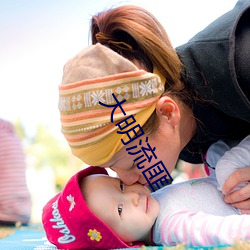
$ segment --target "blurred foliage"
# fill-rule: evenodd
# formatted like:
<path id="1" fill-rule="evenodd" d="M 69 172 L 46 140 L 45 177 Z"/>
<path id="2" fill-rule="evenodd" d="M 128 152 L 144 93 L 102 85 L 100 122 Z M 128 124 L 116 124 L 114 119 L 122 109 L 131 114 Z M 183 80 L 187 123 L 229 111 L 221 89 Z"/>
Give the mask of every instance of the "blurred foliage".
<path id="1" fill-rule="evenodd" d="M 65 140 L 59 139 L 55 137 L 45 125 L 41 124 L 38 125 L 34 136 L 28 136 L 22 123 L 19 119 L 14 123 L 17 133 L 23 141 L 24 147 L 26 153 L 27 167 L 31 167 L 37 169 L 48 167 L 52 167 L 55 177 L 56 187 L 59 192 L 61 189 L 72 175 L 81 169 L 85 167 L 84 163 L 74 156 Z"/>
<path id="2" fill-rule="evenodd" d="M 25 139 L 26 137 L 26 133 L 24 132 L 26 132 L 24 127 L 20 119 L 18 118 L 15 122 L 15 124 L 13 124 L 15 127 L 16 132 L 18 136 L 22 139 Z"/>

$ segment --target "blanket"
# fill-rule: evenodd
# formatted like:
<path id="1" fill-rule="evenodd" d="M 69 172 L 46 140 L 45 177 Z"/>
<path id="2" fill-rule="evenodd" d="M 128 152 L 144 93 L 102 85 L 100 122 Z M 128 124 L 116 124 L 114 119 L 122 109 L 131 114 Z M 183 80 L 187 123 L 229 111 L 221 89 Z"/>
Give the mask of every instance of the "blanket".
<path id="1" fill-rule="evenodd" d="M 7 250 L 54 250 L 58 249 L 53 245 L 49 243 L 45 235 L 45 233 L 41 225 L 31 225 L 27 226 L 23 226 L 19 228 L 8 228 L 2 230 L 6 231 L 9 230 L 13 230 L 12 234 L 1 239 L 0 240 L 0 249 Z M 220 246 L 214 247 L 210 246 L 206 247 L 196 247 L 178 246 L 172 247 L 154 246 L 150 246 L 138 248 L 132 248 L 135 250 L 193 250 L 219 250 L 223 249 L 227 250 L 231 249 L 240 250 L 245 250 L 250 249 L 250 243 L 245 242 L 239 243 L 235 246 Z"/>

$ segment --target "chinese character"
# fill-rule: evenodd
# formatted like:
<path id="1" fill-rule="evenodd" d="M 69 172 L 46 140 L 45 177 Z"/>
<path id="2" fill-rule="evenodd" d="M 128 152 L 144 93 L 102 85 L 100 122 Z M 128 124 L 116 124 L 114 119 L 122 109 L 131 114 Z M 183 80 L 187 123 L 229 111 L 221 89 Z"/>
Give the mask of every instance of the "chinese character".
<path id="1" fill-rule="evenodd" d="M 154 152 L 156 148 L 151 148 L 150 144 L 148 142 L 148 137 L 146 137 L 147 147 L 141 147 L 141 150 L 139 150 L 135 152 L 128 152 L 128 154 L 133 155 L 135 155 L 141 153 L 143 150 L 143 153 L 135 159 L 133 161 L 135 162 L 142 158 L 143 156 L 147 156 L 138 163 L 137 164 L 137 168 L 140 169 L 144 168 L 144 164 L 143 166 L 140 166 L 142 163 L 146 161 L 146 157 L 148 161 L 148 162 L 152 162 L 151 161 L 153 155 L 155 159 L 157 159 L 157 157 Z M 134 147 L 127 148 L 126 151 L 129 151 L 133 149 L 137 148 L 137 146 L 132 146 Z M 141 145 L 142 140 L 140 138 L 139 145 Z M 149 155 L 150 152 L 152 155 Z M 146 152 L 149 151 L 149 153 Z"/>
<path id="2" fill-rule="evenodd" d="M 139 124 L 131 128 L 130 129 L 123 132 L 119 131 L 116 132 L 119 134 L 127 134 L 129 140 L 125 142 L 124 141 L 122 138 L 121 140 L 124 145 L 126 145 L 131 142 L 138 138 L 144 134 L 144 132 Z M 120 130 L 124 130 L 125 129 L 132 124 L 136 122 L 136 121 L 133 116 L 133 115 L 126 117 L 125 119 L 117 123 L 116 122 L 116 126 L 118 126 Z M 131 119 L 132 117 L 132 121 L 130 120 L 130 124 L 127 120 L 128 120 Z M 137 133 L 136 130 L 138 127 L 139 129 L 139 131 Z M 132 137 L 131 135 L 132 132 Z"/>
<path id="3" fill-rule="evenodd" d="M 172 182 L 173 180 L 168 171 L 165 167 L 162 161 L 159 162 L 150 167 L 142 172 L 142 173 L 149 184 L 152 190 L 155 191 L 152 185 L 156 185 L 160 189 L 159 182 L 163 186 L 165 180 L 167 183 L 171 183 L 167 177 L 169 177 Z M 125 131 L 123 131 L 136 122 L 136 121 L 133 115 L 130 115 L 119 122 L 115 124 L 122 131 L 117 131 L 118 134 L 126 134 L 128 138 L 126 142 L 121 138 L 122 144 L 126 145 L 131 142 L 138 138 L 144 134 L 144 132 L 139 124 Z M 151 162 L 153 155 L 156 160 L 157 158 L 154 152 L 156 148 L 149 145 L 148 140 L 147 136 L 146 139 L 147 147 L 142 146 L 141 149 L 134 152 L 127 152 L 131 155 L 136 155 L 141 154 L 133 160 L 135 162 L 141 159 L 137 164 L 137 169 L 142 169 L 146 166 L 142 165 L 145 161 Z M 99 104 L 106 107 L 113 107 L 111 114 L 111 121 L 113 124 L 113 119 L 114 113 L 117 107 L 119 107 L 125 116 L 126 114 L 121 105 L 127 100 L 119 102 L 112 92 L 112 95 L 117 104 L 111 105 L 105 104 L 100 101 L 99 100 Z M 129 151 L 137 148 L 137 146 L 133 146 L 125 150 Z M 140 138 L 139 145 L 141 146 L 142 141 Z M 165 171 L 166 175 L 161 175 Z M 158 175 L 160 177 L 155 180 Z M 152 183 L 149 181 L 153 179 Z M 135 131 L 138 130 L 138 132 Z"/>
<path id="4" fill-rule="evenodd" d="M 114 107 L 111 113 L 111 121 L 113 124 L 113 116 L 116 109 L 118 107 L 120 108 L 124 115 L 126 115 L 126 114 L 121 105 L 122 104 L 127 101 L 125 100 L 124 100 L 120 102 L 118 101 L 113 92 L 112 95 L 115 100 L 117 104 L 112 105 L 108 105 L 103 103 L 99 101 L 99 104 L 106 107 Z"/>
<path id="5" fill-rule="evenodd" d="M 153 184 L 155 184 L 159 189 L 160 187 L 158 183 L 160 182 L 160 183 L 163 187 L 164 183 L 163 182 L 164 180 L 169 183 L 171 182 L 169 180 L 170 179 L 172 182 L 173 180 L 165 166 L 162 161 L 159 161 L 159 162 L 150 167 L 142 172 L 142 173 L 149 184 L 152 190 L 155 191 Z M 154 178 L 164 173 L 164 170 L 167 175 L 161 176 L 157 179 Z M 170 178 L 168 179 L 166 178 L 168 177 Z M 152 182 L 150 181 L 153 180 Z"/>
<path id="6" fill-rule="evenodd" d="M 123 118 L 125 119 L 121 121 L 117 123 L 116 122 L 116 126 L 118 126 L 120 130 L 126 129 L 127 128 L 131 125 L 136 122 L 136 121 L 133 115 L 131 115 L 129 116 L 125 118 Z"/>

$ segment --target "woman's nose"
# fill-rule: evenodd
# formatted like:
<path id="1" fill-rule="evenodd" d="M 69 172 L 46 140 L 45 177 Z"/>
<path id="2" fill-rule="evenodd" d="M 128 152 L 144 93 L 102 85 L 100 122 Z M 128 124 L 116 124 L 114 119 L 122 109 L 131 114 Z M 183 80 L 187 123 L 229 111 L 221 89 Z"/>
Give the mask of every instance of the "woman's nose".
<path id="1" fill-rule="evenodd" d="M 116 171 L 116 172 L 121 180 L 127 185 L 131 185 L 135 183 L 139 180 L 140 176 L 138 173 L 134 173 L 130 172 L 127 170 L 120 170 L 112 168 Z"/>
<path id="2" fill-rule="evenodd" d="M 137 174 L 130 174 L 128 175 L 123 177 L 123 179 L 121 178 L 123 182 L 127 185 L 131 185 L 137 182 L 139 178 L 139 175 Z"/>

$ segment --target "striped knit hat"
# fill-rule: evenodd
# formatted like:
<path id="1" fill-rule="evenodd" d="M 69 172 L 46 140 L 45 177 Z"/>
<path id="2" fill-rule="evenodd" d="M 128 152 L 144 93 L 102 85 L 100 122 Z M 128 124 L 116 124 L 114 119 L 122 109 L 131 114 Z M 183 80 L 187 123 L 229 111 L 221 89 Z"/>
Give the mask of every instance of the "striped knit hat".
<path id="1" fill-rule="evenodd" d="M 98 43 L 83 50 L 68 62 L 64 67 L 64 71 L 62 83 L 59 87 L 60 98 L 59 99 L 59 107 L 61 118 L 62 131 L 70 146 L 74 155 L 75 155 L 88 165 L 99 165 L 104 163 L 111 159 L 114 154 L 121 149 L 124 145 L 122 141 L 128 141 L 128 135 L 125 133 L 121 134 L 117 133 L 119 126 L 116 126 L 117 123 L 132 115 L 138 124 L 142 127 L 151 115 L 155 109 L 156 102 L 164 91 L 164 87 L 165 79 L 160 79 L 159 75 L 140 70 L 131 62 L 110 49 Z M 118 107 L 111 116 L 114 106 L 117 102 L 126 101 L 121 105 L 126 114 Z M 132 124 L 125 129 L 128 130 L 136 125 Z M 105 104 L 111 107 L 104 106 L 98 102 Z M 112 94 L 116 97 L 117 101 L 114 98 Z"/>

